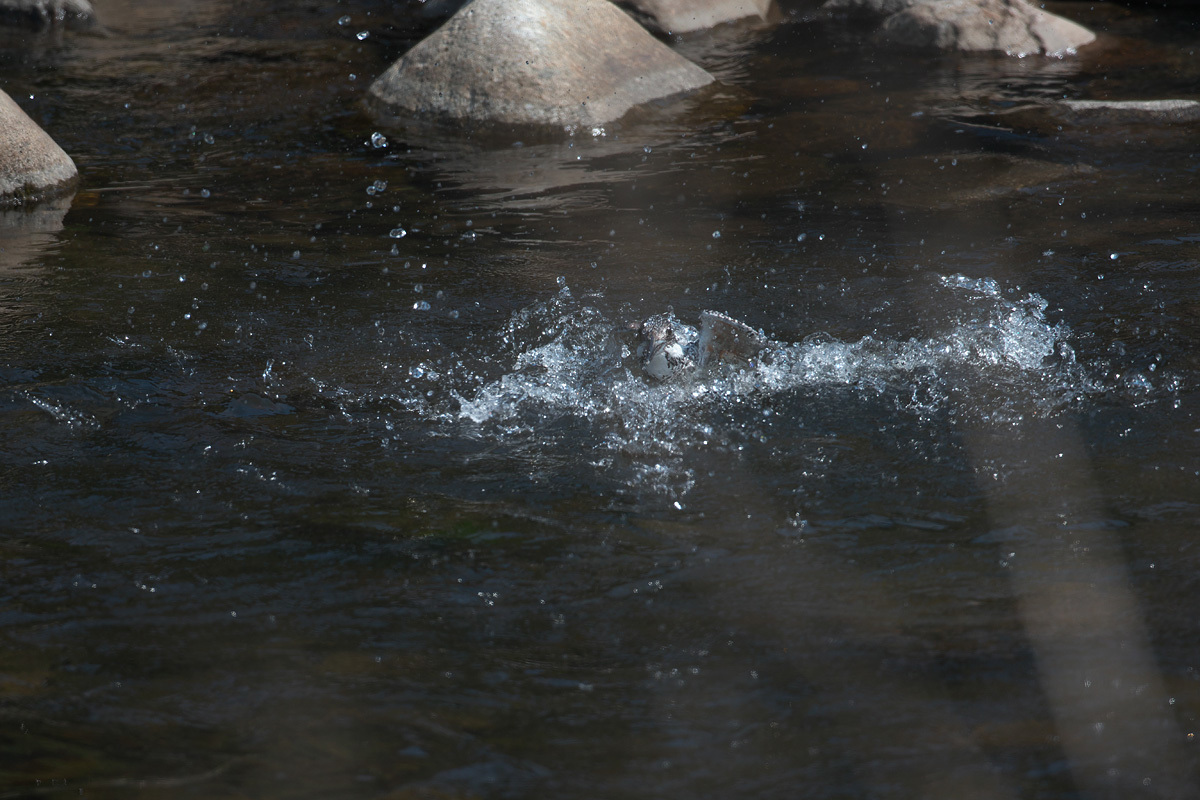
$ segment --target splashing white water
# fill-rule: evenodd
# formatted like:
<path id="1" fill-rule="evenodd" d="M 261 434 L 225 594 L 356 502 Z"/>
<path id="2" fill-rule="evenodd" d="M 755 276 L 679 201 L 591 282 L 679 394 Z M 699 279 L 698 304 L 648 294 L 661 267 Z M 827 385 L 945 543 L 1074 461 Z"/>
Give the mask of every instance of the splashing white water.
<path id="1" fill-rule="evenodd" d="M 456 395 L 460 418 L 478 426 L 495 426 L 498 435 L 545 435 L 548 426 L 568 420 L 594 429 L 595 465 L 628 464 L 636 483 L 675 495 L 688 491 L 693 479 L 685 455 L 696 448 L 727 446 L 740 435 L 735 421 L 713 421 L 735 407 L 754 409 L 787 392 L 817 395 L 847 388 L 866 397 L 892 396 L 900 411 L 925 419 L 951 408 L 984 420 L 1053 413 L 1082 394 L 1085 381 L 1067 342 L 1070 332 L 1063 323 L 1051 324 L 1045 319 L 1046 301 L 1034 293 L 1017 300 L 1006 300 L 995 281 L 953 276 L 940 279 L 933 289 L 954 311 L 938 333 L 922 338 L 891 340 L 866 336 L 852 343 L 817 334 L 797 343 L 770 341 L 758 362 L 748 366 L 722 365 L 665 385 L 647 379 L 632 356 L 625 335 L 629 320 L 613 320 L 595 308 L 576 301 L 565 286 L 553 299 L 517 313 L 502 336 L 511 353 L 511 369 L 466 397 Z"/>

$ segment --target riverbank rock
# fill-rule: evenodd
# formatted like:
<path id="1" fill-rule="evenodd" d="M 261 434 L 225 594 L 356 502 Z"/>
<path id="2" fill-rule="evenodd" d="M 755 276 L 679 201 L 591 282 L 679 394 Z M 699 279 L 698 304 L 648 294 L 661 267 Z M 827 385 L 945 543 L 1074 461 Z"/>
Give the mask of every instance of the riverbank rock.
<path id="1" fill-rule="evenodd" d="M 936 0 L 916 3 L 887 17 L 879 29 L 878 37 L 887 42 L 915 48 L 967 52 L 999 51 L 1015 56 L 1042 55 L 1058 57 L 1074 54 L 1077 49 L 1095 40 L 1095 35 L 1083 26 L 1037 8 L 1022 0 Z"/>
<path id="2" fill-rule="evenodd" d="M 94 23 L 94 12 L 89 0 L 0 0 L 0 24 L 12 25 L 40 29 L 61 25 L 88 27 Z"/>
<path id="3" fill-rule="evenodd" d="M 77 177 L 77 169 L 70 157 L 4 92 L 0 90 L 0 206 L 18 205 L 56 194 L 70 186 Z"/>
<path id="4" fill-rule="evenodd" d="M 620 0 L 619 5 L 628 8 L 640 19 L 650 26 L 665 33 L 685 33 L 710 28 L 718 25 L 752 17 L 765 19 L 772 6 L 772 0 Z"/>
<path id="5" fill-rule="evenodd" d="M 475 0 L 399 59 L 370 86 L 370 95 L 390 108 L 411 113 L 473 121 L 512 124 L 596 125 L 617 119 L 637 104 L 690 91 L 712 82 L 712 75 L 673 52 L 607 0 Z"/>

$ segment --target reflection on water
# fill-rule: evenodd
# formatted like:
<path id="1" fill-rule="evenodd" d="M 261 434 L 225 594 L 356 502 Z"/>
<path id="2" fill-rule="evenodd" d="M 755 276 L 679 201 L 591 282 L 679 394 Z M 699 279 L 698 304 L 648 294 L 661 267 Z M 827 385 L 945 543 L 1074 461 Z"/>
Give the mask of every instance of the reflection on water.
<path id="1" fill-rule="evenodd" d="M 369 79 L 438 21 L 422 7 L 314 2 L 246 8 L 207 2 L 98 8 L 107 30 L 0 57 L 3 81 L 48 121 L 84 176 L 74 202 L 0 220 L 0 796 L 523 797 L 808 797 L 1187 797 L 1196 784 L 1195 532 L 1200 521 L 1196 216 L 1190 200 L 1196 162 L 1190 129 L 1015 124 L 1019 105 L 1103 94 L 1102 80 L 1131 96 L 1155 90 L 1130 65 L 1196 85 L 1179 30 L 1137 9 L 1074 9 L 1127 42 L 1069 62 L 863 53 L 852 35 L 798 11 L 777 27 L 739 26 L 673 43 L 725 81 L 710 94 L 657 107 L 598 131 L 463 133 L 376 118 L 360 102 Z M 659 385 L 640 373 L 628 324 L 664 312 L 689 326 L 713 308 L 762 329 L 771 341 L 759 360 Z"/>

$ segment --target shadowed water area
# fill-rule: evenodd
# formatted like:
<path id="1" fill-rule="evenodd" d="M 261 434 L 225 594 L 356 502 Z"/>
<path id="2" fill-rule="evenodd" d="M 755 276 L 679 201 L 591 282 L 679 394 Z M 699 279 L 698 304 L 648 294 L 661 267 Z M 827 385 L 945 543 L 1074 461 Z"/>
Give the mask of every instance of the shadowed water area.
<path id="1" fill-rule="evenodd" d="M 1075 118 L 1053 104 L 1064 99 L 1200 99 L 1199 28 L 1189 12 L 1072 3 L 1054 7 L 1101 33 L 1100 43 L 1069 59 L 908 55 L 864 46 L 861 33 L 789 4 L 779 25 L 732 25 L 670 42 L 720 82 L 592 131 L 474 131 L 384 119 L 363 105 L 368 83 L 443 18 L 420 2 L 96 2 L 105 30 L 0 38 L 0 83 L 78 162 L 82 183 L 67 202 L 0 213 L 0 797 L 511 798 L 968 798 L 1195 797 L 1200 699 L 1200 219 L 1200 125 Z M 761 358 L 658 384 L 640 371 L 629 324 L 670 310 L 687 336 L 706 308 L 743 320 L 768 338 Z"/>

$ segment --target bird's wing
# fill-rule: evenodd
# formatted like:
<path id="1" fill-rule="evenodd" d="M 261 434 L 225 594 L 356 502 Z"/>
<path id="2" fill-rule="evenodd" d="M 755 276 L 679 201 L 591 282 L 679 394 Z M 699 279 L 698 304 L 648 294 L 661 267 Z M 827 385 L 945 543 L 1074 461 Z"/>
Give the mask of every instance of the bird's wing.
<path id="1" fill-rule="evenodd" d="M 701 328 L 698 345 L 698 359 L 700 368 L 723 360 L 742 364 L 751 361 L 762 349 L 766 343 L 765 336 L 749 326 L 722 313 L 710 310 L 700 313 Z"/>

